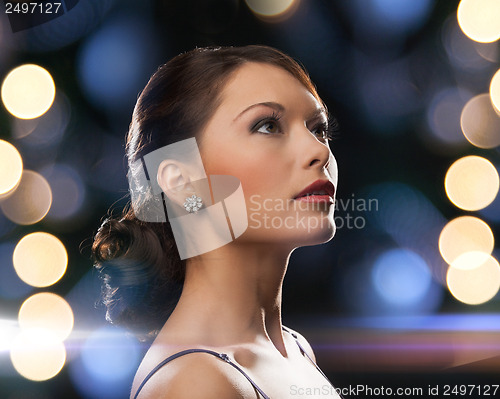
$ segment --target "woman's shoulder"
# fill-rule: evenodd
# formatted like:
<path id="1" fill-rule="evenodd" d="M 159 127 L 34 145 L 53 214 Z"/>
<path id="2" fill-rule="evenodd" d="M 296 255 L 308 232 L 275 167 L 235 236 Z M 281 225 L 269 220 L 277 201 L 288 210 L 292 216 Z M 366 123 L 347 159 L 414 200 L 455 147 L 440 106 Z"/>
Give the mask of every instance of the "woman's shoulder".
<path id="1" fill-rule="evenodd" d="M 230 358 L 234 358 L 235 351 L 240 355 L 246 353 L 249 349 L 230 347 L 206 348 L 187 345 L 184 341 L 182 344 L 174 339 L 167 339 L 153 344 L 140 365 L 135 377 L 130 398 L 134 399 L 136 392 L 143 381 L 147 380 L 137 399 L 181 399 L 186 398 L 195 399 L 199 398 L 210 399 L 215 398 L 226 399 L 238 399 L 255 398 L 256 391 L 241 373 L 216 354 L 228 353 Z M 296 340 L 308 355 L 315 361 L 314 353 L 309 343 L 303 335 L 288 327 L 283 327 L 290 335 L 290 340 Z M 211 351 L 211 353 L 203 352 L 191 352 L 190 349 Z M 161 365 L 148 380 L 148 375 L 160 365 Z M 289 345 L 297 346 L 294 342 L 289 341 Z M 164 362 L 172 357 L 172 361 Z"/>
<path id="2" fill-rule="evenodd" d="M 237 389 L 237 382 L 231 372 L 230 367 L 218 358 L 207 353 L 197 352 L 180 356 L 169 362 L 157 370 L 144 386 L 137 399 L 196 399 L 200 398 L 213 399 L 219 398 L 224 399 L 242 399 L 246 397 Z M 153 356 L 149 359 L 145 358 L 136 375 L 132 389 L 131 399 L 133 398 L 137 390 L 150 371 L 154 369 L 160 362 L 152 360 Z"/>
<path id="3" fill-rule="evenodd" d="M 255 384 L 243 370 L 255 361 L 255 357 L 262 354 L 262 348 L 247 342 L 233 343 L 225 346 L 203 338 L 199 335 L 195 338 L 181 334 L 177 331 L 164 329 L 156 338 L 144 357 L 137 371 L 133 384 L 130 398 L 134 399 L 139 387 L 143 386 L 137 399 L 181 399 L 185 398 L 196 399 L 200 398 L 209 399 L 215 398 L 226 399 L 255 399 L 258 388 Z"/>

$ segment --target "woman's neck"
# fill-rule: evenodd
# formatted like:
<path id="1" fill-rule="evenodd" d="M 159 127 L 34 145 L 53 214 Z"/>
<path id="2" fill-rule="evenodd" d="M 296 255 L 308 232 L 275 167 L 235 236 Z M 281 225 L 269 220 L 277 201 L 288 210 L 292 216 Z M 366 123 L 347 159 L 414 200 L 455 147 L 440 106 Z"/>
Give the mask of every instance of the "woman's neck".
<path id="1" fill-rule="evenodd" d="M 282 355 L 287 356 L 282 336 L 281 310 L 282 285 L 290 254 L 290 250 L 277 251 L 275 246 L 236 245 L 232 243 L 202 256 L 187 260 L 186 276 L 181 297 L 174 311 L 167 322 L 166 327 L 172 332 L 182 333 L 184 339 L 189 341 L 196 340 L 201 344 L 213 346 L 225 346 L 245 342 L 252 343 L 266 341 L 273 344 Z"/>

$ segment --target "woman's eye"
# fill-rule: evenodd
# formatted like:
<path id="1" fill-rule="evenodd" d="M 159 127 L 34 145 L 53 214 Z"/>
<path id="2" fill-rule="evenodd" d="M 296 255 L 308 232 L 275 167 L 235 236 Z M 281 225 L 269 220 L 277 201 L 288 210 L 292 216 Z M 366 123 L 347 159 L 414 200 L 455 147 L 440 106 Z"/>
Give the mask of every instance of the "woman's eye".
<path id="1" fill-rule="evenodd" d="M 326 140 L 328 139 L 328 130 L 326 126 L 325 125 L 322 125 L 318 126 L 314 129 L 312 131 L 316 136 L 317 137 L 321 139 Z"/>
<path id="2" fill-rule="evenodd" d="M 279 133 L 280 129 L 278 123 L 275 121 L 268 121 L 261 124 L 262 125 L 255 130 L 260 133 L 266 134 L 270 134 Z"/>

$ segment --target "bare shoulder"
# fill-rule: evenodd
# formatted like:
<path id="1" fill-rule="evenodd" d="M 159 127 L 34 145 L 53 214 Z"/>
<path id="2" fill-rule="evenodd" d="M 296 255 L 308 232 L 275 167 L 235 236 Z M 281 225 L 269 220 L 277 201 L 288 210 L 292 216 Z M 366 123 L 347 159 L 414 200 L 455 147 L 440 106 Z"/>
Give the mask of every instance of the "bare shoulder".
<path id="1" fill-rule="evenodd" d="M 314 362 L 316 362 L 316 358 L 313 350 L 311 346 L 305 337 L 301 334 L 289 327 L 286 327 L 289 331 L 295 335 L 296 335 L 296 338 L 300 344 L 304 349 L 306 352 L 308 356 L 312 358 Z"/>
<path id="2" fill-rule="evenodd" d="M 248 397 L 241 391 L 237 380 L 231 372 L 233 368 L 221 359 L 206 353 L 191 353 L 180 357 L 168 363 L 157 371 L 145 384 L 137 399 L 235 399 L 243 399 Z M 133 398 L 139 385 L 135 383 L 130 397 Z"/>

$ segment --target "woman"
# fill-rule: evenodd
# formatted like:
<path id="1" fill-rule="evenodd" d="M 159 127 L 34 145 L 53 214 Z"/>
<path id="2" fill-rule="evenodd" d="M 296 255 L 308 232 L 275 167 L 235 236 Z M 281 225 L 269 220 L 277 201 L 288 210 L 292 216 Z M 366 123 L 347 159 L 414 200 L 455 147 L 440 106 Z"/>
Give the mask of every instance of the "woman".
<path id="1" fill-rule="evenodd" d="M 97 233 L 93 247 L 96 265 L 104 279 L 103 291 L 108 320 L 156 337 L 137 371 L 130 398 L 220 399 L 237 398 L 338 397 L 334 389 L 318 367 L 311 347 L 301 335 L 283 326 L 281 320 L 281 291 L 289 257 L 296 247 L 328 242 L 334 236 L 333 206 L 337 176 L 336 163 L 328 145 L 330 133 L 326 108 L 305 71 L 292 59 L 279 51 L 265 46 L 248 46 L 239 48 L 212 48 L 198 49 L 179 55 L 163 66 L 154 74 L 138 99 L 127 139 L 127 152 L 132 193 L 132 207 L 121 220 L 107 219 Z M 158 223 L 136 216 L 154 208 L 149 194 L 134 193 L 144 175 L 145 158 L 154 151 L 195 137 L 206 176 L 227 175 L 236 177 L 241 182 L 248 225 L 243 234 L 218 248 L 182 259 L 171 220 Z M 201 210 L 214 203 L 208 196 L 199 194 L 195 183 L 200 178 L 180 159 L 164 159 L 147 178 L 162 188 L 161 198 L 181 209 L 183 198 L 194 198 Z M 186 207 L 184 212 L 192 218 L 200 216 L 195 210 Z M 176 285 L 183 291 L 171 304 Z"/>

